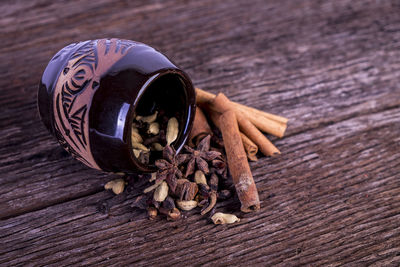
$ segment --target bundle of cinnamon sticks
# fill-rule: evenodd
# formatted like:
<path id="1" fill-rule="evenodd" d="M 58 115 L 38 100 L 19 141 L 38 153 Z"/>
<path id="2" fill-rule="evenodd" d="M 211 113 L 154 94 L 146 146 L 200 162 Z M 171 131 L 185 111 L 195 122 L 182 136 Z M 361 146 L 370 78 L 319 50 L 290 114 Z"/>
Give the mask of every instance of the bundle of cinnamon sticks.
<path id="1" fill-rule="evenodd" d="M 189 139 L 190 143 L 196 145 L 204 137 L 212 133 L 211 129 L 205 114 L 207 114 L 215 126 L 218 127 L 222 134 L 228 165 L 241 205 L 241 210 L 244 212 L 256 211 L 260 209 L 260 203 L 257 189 L 249 166 L 248 159 L 253 161 L 257 160 L 256 154 L 260 151 L 266 156 L 273 156 L 281 153 L 265 136 L 262 132 L 270 134 L 282 138 L 287 127 L 288 119 L 283 117 L 268 113 L 237 103 L 230 101 L 224 94 L 220 93 L 217 95 L 196 88 L 196 100 L 197 108 L 193 127 Z"/>

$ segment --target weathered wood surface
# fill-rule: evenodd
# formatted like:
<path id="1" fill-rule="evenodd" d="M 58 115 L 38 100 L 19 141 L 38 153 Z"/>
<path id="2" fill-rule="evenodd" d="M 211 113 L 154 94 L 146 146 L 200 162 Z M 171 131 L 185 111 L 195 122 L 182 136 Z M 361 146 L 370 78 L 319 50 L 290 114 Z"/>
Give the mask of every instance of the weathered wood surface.
<path id="1" fill-rule="evenodd" d="M 277 265 L 288 266 L 301 264 L 317 266 L 324 265 L 400 265 L 400 6 L 398 1 L 263 1 L 178 1 L 72 1 L 68 3 L 42 0 L 24 1 L 3 0 L 0 4 L 0 196 L 0 265 L 59 265 L 92 264 L 99 266 L 217 264 Z M 133 198 L 140 191 L 140 187 L 117 197 L 103 190 L 104 183 L 114 177 L 87 168 L 64 153 L 40 123 L 36 107 L 36 92 L 39 79 L 48 61 L 57 50 L 71 42 L 102 37 L 116 37 L 141 41 L 160 49 L 188 72 L 197 86 L 215 92 L 222 91 L 233 100 L 291 118 L 285 139 L 272 139 L 283 154 L 275 158 L 263 158 L 251 165 L 262 203 L 262 210 L 256 214 L 239 214 L 239 202 L 235 199 L 218 204 L 219 210 L 234 212 L 242 218 L 240 223 L 230 226 L 214 226 L 194 211 L 179 222 L 149 221 L 143 213 L 130 207 Z M 104 202 L 111 207 L 108 214 L 100 213 L 97 208 Z"/>

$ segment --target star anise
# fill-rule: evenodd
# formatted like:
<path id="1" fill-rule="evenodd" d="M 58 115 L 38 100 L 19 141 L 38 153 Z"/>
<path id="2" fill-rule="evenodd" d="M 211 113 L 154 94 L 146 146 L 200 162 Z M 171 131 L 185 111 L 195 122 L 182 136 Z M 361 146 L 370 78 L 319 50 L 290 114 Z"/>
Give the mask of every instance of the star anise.
<path id="1" fill-rule="evenodd" d="M 177 180 L 183 177 L 182 173 L 178 167 L 182 161 L 181 155 L 176 155 L 175 149 L 170 146 L 166 146 L 163 150 L 163 159 L 155 160 L 155 164 L 158 168 L 156 179 L 156 184 L 163 180 L 167 182 L 169 189 L 174 193 L 177 185 Z"/>
<path id="2" fill-rule="evenodd" d="M 204 138 L 198 145 L 196 150 L 186 145 L 185 148 L 190 154 L 182 154 L 180 160 L 181 163 L 186 163 L 187 161 L 187 166 L 185 176 L 187 177 L 195 172 L 196 167 L 204 173 L 207 174 L 209 173 L 208 163 L 217 158 L 222 153 L 215 151 L 210 151 L 210 142 L 211 136 L 209 135 Z"/>

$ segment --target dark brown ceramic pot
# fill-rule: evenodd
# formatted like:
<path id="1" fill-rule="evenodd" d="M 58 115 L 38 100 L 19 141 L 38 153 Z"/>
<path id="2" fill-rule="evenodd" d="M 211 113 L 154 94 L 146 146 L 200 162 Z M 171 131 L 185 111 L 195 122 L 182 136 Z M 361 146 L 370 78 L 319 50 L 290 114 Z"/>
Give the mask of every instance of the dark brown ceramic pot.
<path id="1" fill-rule="evenodd" d="M 195 92 L 190 78 L 165 56 L 151 47 L 134 41 L 114 39 L 102 39 L 75 43 L 67 46 L 60 50 L 50 61 L 44 72 L 40 83 L 38 95 L 38 106 L 41 118 L 46 127 L 58 140 L 61 145 L 74 157 L 90 167 L 108 172 L 150 172 L 155 170 L 153 165 L 146 166 L 140 163 L 133 154 L 131 140 L 131 126 L 135 110 L 141 109 L 142 114 L 150 111 L 145 108 L 155 102 L 169 112 L 178 118 L 180 127 L 178 137 L 173 144 L 178 153 L 185 143 L 192 125 L 195 109 Z"/>

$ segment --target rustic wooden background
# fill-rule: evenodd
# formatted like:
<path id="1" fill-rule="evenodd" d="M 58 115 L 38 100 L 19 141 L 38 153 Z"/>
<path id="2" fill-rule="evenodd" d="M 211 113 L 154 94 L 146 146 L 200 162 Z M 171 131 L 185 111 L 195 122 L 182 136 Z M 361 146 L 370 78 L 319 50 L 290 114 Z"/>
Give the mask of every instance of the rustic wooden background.
<path id="1" fill-rule="evenodd" d="M 300 265 L 400 265 L 400 5 L 398 1 L 310 0 L 298 1 L 232 0 L 174 1 L 61 1 L 39 0 L 26 1 L 4 0 L 0 4 L 0 223 L 0 265 L 61 265 L 94 264 L 98 266 L 155 265 L 280 265 L 285 266 Z M 140 185 L 117 197 L 103 189 L 103 185 L 115 176 L 89 169 L 66 154 L 49 134 L 39 120 L 36 104 L 36 92 L 40 77 L 48 61 L 57 50 L 72 42 L 103 37 L 116 37 L 141 41 L 160 49 L 191 75 L 196 86 L 215 92 L 221 91 L 236 101 L 267 111 L 288 117 L 290 121 L 286 136 L 282 139 L 271 138 L 283 154 L 275 158 L 263 158 L 251 165 L 260 194 L 263 209 L 257 214 L 240 214 L 237 198 L 219 204 L 218 210 L 234 212 L 242 219 L 240 223 L 229 226 L 214 226 L 194 211 L 179 222 L 149 221 L 144 213 L 130 207 L 133 197 L 140 192 Z M 109 207 L 109 212 L 100 212 L 102 208 Z"/>

